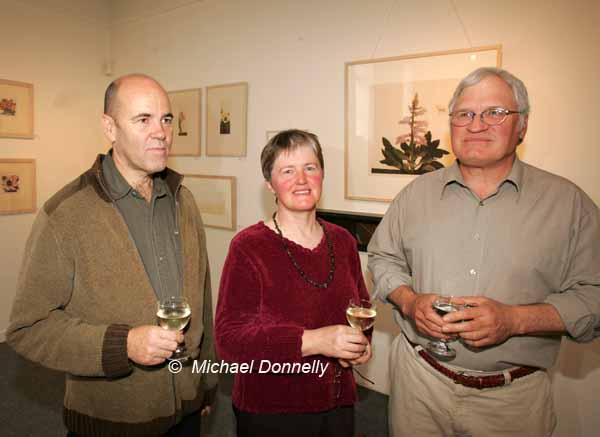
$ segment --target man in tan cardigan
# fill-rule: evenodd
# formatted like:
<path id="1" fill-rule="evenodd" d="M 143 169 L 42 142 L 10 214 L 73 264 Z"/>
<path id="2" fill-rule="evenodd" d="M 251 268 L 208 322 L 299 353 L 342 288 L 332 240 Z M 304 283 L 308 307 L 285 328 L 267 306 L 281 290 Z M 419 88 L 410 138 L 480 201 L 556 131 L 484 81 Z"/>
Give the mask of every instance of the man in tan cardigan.
<path id="1" fill-rule="evenodd" d="M 66 373 L 64 420 L 70 436 L 199 436 L 200 416 L 208 412 L 216 390 L 216 375 L 194 373 L 191 366 L 167 366 L 167 360 L 184 337 L 190 357 L 199 360 L 214 360 L 211 291 L 204 228 L 192 194 L 181 184 L 182 176 L 165 167 L 172 140 L 172 115 L 167 93 L 154 79 L 137 74 L 118 78 L 106 90 L 103 120 L 104 132 L 113 145 L 108 155 L 99 155 L 92 168 L 62 189 L 45 203 L 34 224 L 26 249 L 7 336 L 9 344 L 20 354 L 43 365 Z M 191 321 L 185 332 L 163 330 L 157 326 L 156 312 L 158 299 L 174 295 L 187 297 L 192 309 Z"/>

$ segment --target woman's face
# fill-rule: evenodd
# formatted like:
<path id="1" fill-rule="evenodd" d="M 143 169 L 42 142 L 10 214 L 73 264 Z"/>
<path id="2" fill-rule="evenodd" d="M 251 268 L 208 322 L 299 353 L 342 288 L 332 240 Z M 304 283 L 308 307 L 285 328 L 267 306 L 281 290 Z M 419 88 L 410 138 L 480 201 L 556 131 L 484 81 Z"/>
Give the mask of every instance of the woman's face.
<path id="1" fill-rule="evenodd" d="M 321 195 L 322 190 L 323 172 L 316 154 L 310 145 L 302 145 L 290 151 L 283 151 L 275 160 L 271 174 L 271 181 L 266 182 L 267 186 L 277 197 L 279 210 L 284 209 L 291 211 L 310 211 L 315 209 Z"/>

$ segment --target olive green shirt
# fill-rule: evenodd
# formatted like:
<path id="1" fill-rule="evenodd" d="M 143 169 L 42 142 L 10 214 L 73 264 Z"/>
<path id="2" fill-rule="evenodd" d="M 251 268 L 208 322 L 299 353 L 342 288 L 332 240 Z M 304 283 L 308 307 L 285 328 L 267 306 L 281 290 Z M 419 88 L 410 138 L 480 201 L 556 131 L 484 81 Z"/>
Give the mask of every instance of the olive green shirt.
<path id="1" fill-rule="evenodd" d="M 466 186 L 457 164 L 416 178 L 396 196 L 369 243 L 369 268 L 373 275 L 376 295 L 385 301 L 392 291 L 402 285 L 409 285 L 418 293 L 433 293 L 457 296 L 485 296 L 513 306 L 548 302 L 557 309 L 571 339 L 581 342 L 590 341 L 600 334 L 600 215 L 597 207 L 583 191 L 567 180 L 524 163 L 516 158 L 510 173 L 491 197 L 481 200 Z M 524 335 L 510 338 L 502 344 L 483 348 L 467 348 L 459 341 L 450 344 L 458 353 L 452 364 L 474 370 L 496 371 L 517 365 L 529 365 L 547 368 L 552 366 L 560 346 L 561 336 L 542 336 Z M 410 341 L 424 345 L 430 340 L 418 332 L 412 320 L 404 316 L 395 308 L 395 318 Z"/>
<path id="2" fill-rule="evenodd" d="M 115 165 L 111 151 L 103 160 L 103 170 L 109 194 L 123 217 L 128 227 L 130 235 L 134 242 L 158 299 L 180 295 L 182 274 L 181 265 L 181 248 L 178 225 L 176 218 L 176 203 L 174 195 L 168 188 L 165 181 L 158 174 L 153 177 L 153 190 L 150 203 L 146 201 L 135 189 L 130 186 L 120 173 Z"/>

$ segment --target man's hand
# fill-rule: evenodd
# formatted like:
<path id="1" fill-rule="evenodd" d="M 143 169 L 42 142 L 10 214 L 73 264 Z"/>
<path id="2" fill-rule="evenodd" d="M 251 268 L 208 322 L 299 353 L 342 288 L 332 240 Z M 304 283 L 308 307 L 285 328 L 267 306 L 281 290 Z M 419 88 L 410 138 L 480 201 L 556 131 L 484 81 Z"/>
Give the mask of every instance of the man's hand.
<path id="1" fill-rule="evenodd" d="M 127 351 L 129 359 L 138 364 L 149 366 L 160 364 L 170 357 L 177 346 L 184 339 L 183 334 L 179 331 L 171 331 L 163 329 L 157 326 L 145 325 L 134 328 L 130 330 L 127 338 Z"/>
<path id="2" fill-rule="evenodd" d="M 414 320 L 417 328 L 421 333 L 432 337 L 447 340 L 451 337 L 442 333 L 443 320 L 432 307 L 434 300 L 440 296 L 436 294 L 416 294 L 410 287 L 402 286 L 395 290 L 389 295 L 388 299 L 398 306 L 404 315 Z"/>
<path id="3" fill-rule="evenodd" d="M 469 307 L 459 311 L 448 313 L 443 318 L 444 324 L 442 332 L 447 335 L 457 334 L 462 338 L 465 344 L 475 347 L 489 346 L 501 343 L 511 336 L 518 334 L 518 321 L 515 306 L 505 304 L 486 297 L 461 297 L 456 299 L 457 303 L 466 303 Z"/>

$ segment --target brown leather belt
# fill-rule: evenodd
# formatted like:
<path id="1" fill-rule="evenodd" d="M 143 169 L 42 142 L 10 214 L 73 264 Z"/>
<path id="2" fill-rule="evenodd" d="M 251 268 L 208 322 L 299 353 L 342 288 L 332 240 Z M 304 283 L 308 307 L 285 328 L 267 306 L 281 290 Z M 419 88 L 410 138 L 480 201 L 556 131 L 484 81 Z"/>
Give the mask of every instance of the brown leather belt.
<path id="1" fill-rule="evenodd" d="M 466 375 L 452 371 L 452 370 L 442 365 L 433 357 L 420 347 L 417 352 L 429 365 L 445 376 L 454 381 L 454 383 L 473 388 L 480 389 L 499 387 L 507 384 L 505 376 L 502 372 L 496 375 L 478 376 Z M 539 367 L 521 366 L 508 372 L 510 379 L 509 383 L 514 380 L 531 374 L 541 369 Z M 406 340 L 415 349 L 418 345 L 412 342 L 405 336 Z"/>

